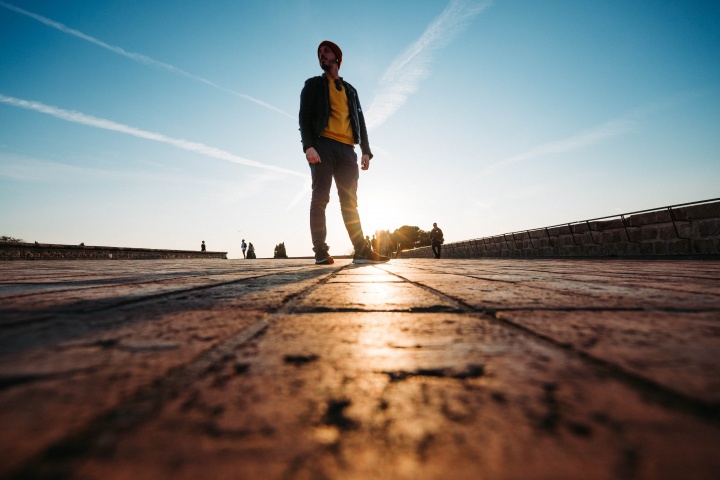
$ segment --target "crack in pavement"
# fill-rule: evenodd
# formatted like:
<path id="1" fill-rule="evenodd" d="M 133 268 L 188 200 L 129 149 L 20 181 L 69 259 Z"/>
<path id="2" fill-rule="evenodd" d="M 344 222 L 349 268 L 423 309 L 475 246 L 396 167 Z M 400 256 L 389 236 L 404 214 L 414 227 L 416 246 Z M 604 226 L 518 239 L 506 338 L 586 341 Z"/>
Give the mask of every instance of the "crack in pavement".
<path id="1" fill-rule="evenodd" d="M 444 300 L 455 304 L 459 310 L 465 313 L 479 314 L 482 318 L 519 331 L 545 344 L 571 353 L 596 371 L 609 376 L 642 393 L 655 403 L 674 410 L 683 412 L 720 426 L 720 404 L 703 401 L 689 396 L 627 370 L 615 364 L 582 351 L 565 342 L 560 342 L 550 337 L 518 323 L 498 316 L 500 312 L 514 309 L 479 309 L 429 286 L 414 282 L 396 273 L 388 272 L 439 297 Z M 550 311 L 563 311 L 563 309 L 546 308 Z M 676 309 L 662 309 L 661 311 L 676 311 Z M 679 312 L 687 312 L 683 309 L 678 309 Z M 640 311 L 646 311 L 649 309 L 636 309 Z M 630 312 L 634 309 L 622 309 Z M 579 311 L 596 309 L 588 308 Z M 610 308 L 598 310 L 614 310 Z M 518 310 L 527 310 L 526 307 Z M 690 313 L 697 312 L 693 309 Z"/>
<path id="2" fill-rule="evenodd" d="M 102 441 L 108 434 L 117 435 L 135 428 L 161 409 L 163 405 L 208 372 L 214 371 L 221 362 L 228 359 L 232 352 L 239 349 L 245 344 L 264 335 L 268 328 L 280 318 L 288 313 L 311 292 L 326 283 L 337 274 L 338 270 L 301 292 L 288 296 L 283 307 L 248 326 L 225 342 L 215 346 L 184 365 L 177 366 L 164 376 L 155 380 L 150 386 L 138 389 L 130 398 L 94 418 L 84 427 L 53 443 L 8 476 L 8 480 L 45 479 L 67 478 L 76 462 L 84 456 L 92 453 L 102 451 Z M 250 366 L 240 363 L 235 366 L 236 374 L 244 374 Z"/>

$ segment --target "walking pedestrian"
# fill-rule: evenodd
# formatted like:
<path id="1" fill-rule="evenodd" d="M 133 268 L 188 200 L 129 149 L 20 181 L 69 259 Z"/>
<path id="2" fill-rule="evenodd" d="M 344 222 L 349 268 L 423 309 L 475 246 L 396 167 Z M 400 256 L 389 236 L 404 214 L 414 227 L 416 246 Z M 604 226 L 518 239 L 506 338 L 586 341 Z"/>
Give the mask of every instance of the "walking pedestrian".
<path id="1" fill-rule="evenodd" d="M 430 232 L 429 236 L 430 236 L 432 250 L 434 255 L 434 258 L 439 259 L 441 256 L 441 246 L 444 241 L 443 231 L 438 227 L 437 228 L 437 223 L 433 223 L 433 228 Z"/>

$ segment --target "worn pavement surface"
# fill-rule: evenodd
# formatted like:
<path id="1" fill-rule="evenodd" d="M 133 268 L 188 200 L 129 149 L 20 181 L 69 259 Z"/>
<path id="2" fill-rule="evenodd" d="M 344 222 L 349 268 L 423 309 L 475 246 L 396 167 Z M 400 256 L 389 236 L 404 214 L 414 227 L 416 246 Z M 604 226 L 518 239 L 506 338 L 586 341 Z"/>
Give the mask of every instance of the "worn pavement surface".
<path id="1" fill-rule="evenodd" d="M 0 262 L 0 478 L 163 479 L 720 479 L 720 261 L 528 260 L 396 260 L 378 266 L 356 266 L 343 259 L 331 266 L 314 266 L 310 260 L 48 261 Z"/>

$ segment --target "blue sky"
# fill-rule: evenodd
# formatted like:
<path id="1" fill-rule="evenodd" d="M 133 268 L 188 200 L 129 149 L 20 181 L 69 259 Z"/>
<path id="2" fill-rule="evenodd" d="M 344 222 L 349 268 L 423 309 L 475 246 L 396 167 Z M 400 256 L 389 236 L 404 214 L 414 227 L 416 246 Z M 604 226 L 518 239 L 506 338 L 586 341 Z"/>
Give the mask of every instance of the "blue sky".
<path id="1" fill-rule="evenodd" d="M 203 239 L 211 250 L 227 251 L 237 259 L 242 237 L 255 244 L 259 257 L 271 256 L 276 243 L 285 242 L 289 256 L 310 255 L 308 172 L 296 119 L 303 80 L 320 73 L 315 52 L 320 40 L 331 39 L 344 50 L 341 75 L 358 89 L 370 130 L 369 137 L 375 156 L 368 171 L 361 173 L 358 197 L 365 234 L 409 224 L 428 230 L 437 221 L 449 242 L 668 205 L 720 197 L 720 4 L 716 1 L 537 0 L 475 1 L 183 1 L 0 0 L 0 234 L 38 242 L 196 250 Z M 341 220 L 335 193 L 327 210 L 331 254 L 349 253 L 352 248 Z"/>

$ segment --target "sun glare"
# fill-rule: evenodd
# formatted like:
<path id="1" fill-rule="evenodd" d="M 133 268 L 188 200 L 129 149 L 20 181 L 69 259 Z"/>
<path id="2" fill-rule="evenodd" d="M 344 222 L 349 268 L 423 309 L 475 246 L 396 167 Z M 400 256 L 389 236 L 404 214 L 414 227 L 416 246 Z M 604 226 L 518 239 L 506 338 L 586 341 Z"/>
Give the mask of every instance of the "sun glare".
<path id="1" fill-rule="evenodd" d="M 402 206 L 402 201 L 393 197 L 384 196 L 383 201 L 363 201 L 358 207 L 359 212 L 365 234 L 372 236 L 376 231 L 387 230 L 391 233 L 395 230 L 408 223 L 407 215 L 403 213 Z"/>

